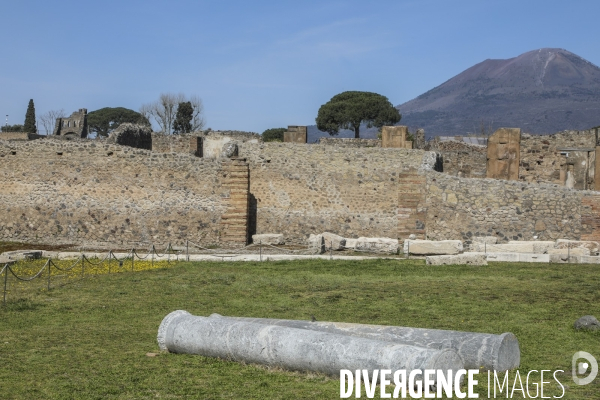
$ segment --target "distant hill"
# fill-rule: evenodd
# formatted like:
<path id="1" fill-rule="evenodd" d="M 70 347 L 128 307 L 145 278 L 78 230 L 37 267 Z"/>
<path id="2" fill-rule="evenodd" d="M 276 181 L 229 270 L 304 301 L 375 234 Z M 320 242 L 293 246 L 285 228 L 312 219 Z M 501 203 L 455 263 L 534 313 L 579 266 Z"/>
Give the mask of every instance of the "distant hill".
<path id="1" fill-rule="evenodd" d="M 466 70 L 447 81 L 412 100 L 397 106 L 402 115 L 401 125 L 408 125 L 411 129 L 424 127 L 427 137 L 437 136 L 464 135 L 471 133 L 479 133 L 482 127 L 492 131 L 499 127 L 518 127 L 529 133 L 552 133 L 567 129 L 587 129 L 600 125 L 600 68 L 580 57 L 563 49 L 544 48 L 526 53 L 514 58 L 504 60 L 488 59 Z"/>

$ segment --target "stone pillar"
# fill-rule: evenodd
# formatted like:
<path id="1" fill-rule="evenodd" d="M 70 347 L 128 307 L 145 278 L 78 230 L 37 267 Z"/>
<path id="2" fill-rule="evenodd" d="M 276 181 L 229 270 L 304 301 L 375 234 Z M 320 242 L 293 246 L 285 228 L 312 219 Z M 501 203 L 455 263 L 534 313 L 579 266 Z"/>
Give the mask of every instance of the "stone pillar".
<path id="1" fill-rule="evenodd" d="M 594 185 L 593 190 L 598 191 L 600 191 L 600 146 L 596 146 L 595 149 L 594 170 Z"/>
<path id="2" fill-rule="evenodd" d="M 425 133 L 424 129 L 417 129 L 414 136 L 415 136 L 413 146 L 413 148 L 418 149 L 424 149 L 426 142 L 425 137 Z"/>
<path id="3" fill-rule="evenodd" d="M 382 148 L 402 148 L 413 149 L 413 142 L 406 140 L 408 129 L 406 126 L 382 126 Z"/>
<path id="4" fill-rule="evenodd" d="M 221 160 L 223 180 L 223 186 L 229 190 L 229 196 L 226 200 L 227 206 L 225 213 L 221 217 L 221 236 L 220 241 L 224 244 L 234 247 L 241 246 L 245 246 L 248 242 L 249 189 L 249 166 L 245 159 L 239 158 Z"/>
<path id="5" fill-rule="evenodd" d="M 288 126 L 288 130 L 284 134 L 284 142 L 303 143 L 307 143 L 307 126 Z"/>
<path id="6" fill-rule="evenodd" d="M 504 333 L 500 335 L 443 330 L 438 330 L 404 327 L 332 322 L 314 322 L 294 320 L 230 317 L 223 317 L 214 313 L 210 318 L 225 318 L 235 321 L 240 321 L 304 329 L 378 340 L 433 349 L 451 349 L 456 351 L 464 361 L 465 368 L 476 369 L 483 367 L 489 370 L 504 371 L 519 367 L 520 362 L 520 351 L 517 338 L 511 333 Z"/>
<path id="7" fill-rule="evenodd" d="M 509 180 L 519 180 L 520 150 L 520 140 L 521 130 L 518 128 L 500 128 L 488 139 L 487 156 L 487 166 L 486 177 L 489 178 Z"/>
<path id="8" fill-rule="evenodd" d="M 443 350 L 424 349 L 418 347 L 330 333 L 250 322 L 228 318 L 222 318 L 194 316 L 183 310 L 178 310 L 167 315 L 160 325 L 157 338 L 160 349 L 175 353 L 195 354 L 280 367 L 291 370 L 315 371 L 339 377 L 341 369 L 355 370 L 364 369 L 371 371 L 375 369 L 406 370 L 407 374 L 416 369 L 436 369 L 456 371 L 465 367 L 462 360 L 455 351 L 447 349 Z"/>

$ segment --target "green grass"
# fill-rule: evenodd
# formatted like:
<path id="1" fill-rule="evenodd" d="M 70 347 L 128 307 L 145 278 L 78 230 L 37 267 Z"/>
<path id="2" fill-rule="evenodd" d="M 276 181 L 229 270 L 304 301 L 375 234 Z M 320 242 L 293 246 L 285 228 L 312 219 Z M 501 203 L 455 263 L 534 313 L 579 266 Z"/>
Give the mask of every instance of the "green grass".
<path id="1" fill-rule="evenodd" d="M 291 372 L 191 355 L 161 353 L 151 358 L 147 353 L 159 353 L 156 341 L 157 329 L 163 317 L 173 310 L 184 309 L 196 315 L 219 313 L 224 315 L 280 318 L 325 320 L 497 333 L 511 331 L 519 338 L 521 349 L 521 373 L 534 369 L 563 369 L 562 383 L 569 386 L 564 399 L 600 399 L 600 377 L 588 386 L 575 386 L 570 377 L 572 355 L 579 350 L 590 352 L 600 359 L 600 333 L 575 332 L 572 326 L 576 319 L 588 313 L 600 317 L 600 267 L 595 265 L 493 264 L 487 267 L 431 267 L 418 260 L 403 261 L 391 260 L 345 261 L 308 261 L 248 263 L 185 263 L 170 269 L 97 276 L 46 292 L 40 291 L 23 300 L 10 299 L 6 307 L 0 307 L 0 397 L 4 399 L 205 399 L 233 398 L 339 399 L 339 380 L 318 374 Z M 479 398 L 487 398 L 485 374 L 480 376 Z M 550 387 L 544 395 L 561 395 Z"/>

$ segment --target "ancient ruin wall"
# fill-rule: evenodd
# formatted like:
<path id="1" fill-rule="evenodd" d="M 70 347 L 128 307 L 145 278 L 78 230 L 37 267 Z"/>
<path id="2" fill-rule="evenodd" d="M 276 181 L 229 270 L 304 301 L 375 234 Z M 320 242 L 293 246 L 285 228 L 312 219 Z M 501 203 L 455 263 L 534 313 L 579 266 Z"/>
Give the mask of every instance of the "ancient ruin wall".
<path id="1" fill-rule="evenodd" d="M 593 149 L 596 147 L 597 133 L 597 129 L 582 131 L 566 131 L 560 132 L 550 135 L 538 135 L 522 134 L 521 140 L 519 177 L 521 181 L 532 183 L 542 183 L 540 182 L 563 184 L 560 180 L 560 175 L 561 165 L 564 161 L 564 157 L 560 155 L 560 150 L 565 149 Z"/>
<path id="2" fill-rule="evenodd" d="M 327 231 L 351 238 L 363 236 L 397 238 L 399 220 L 398 175 L 404 172 L 413 171 L 422 164 L 425 152 L 421 150 L 366 148 L 354 148 L 305 144 L 283 143 L 265 143 L 257 144 L 247 143 L 240 147 L 240 157 L 246 158 L 250 165 L 250 200 L 251 218 L 250 227 L 251 233 L 283 233 L 287 243 L 305 244 L 309 234 Z"/>
<path id="3" fill-rule="evenodd" d="M 82 245 L 119 245 L 126 246 L 174 242 L 183 243 L 186 238 L 197 243 L 207 244 L 219 242 L 221 217 L 225 209 L 228 192 L 221 185 L 220 163 L 198 158 L 185 154 L 160 154 L 146 150 L 82 140 L 74 141 L 44 139 L 24 143 L 0 141 L 0 207 L 4 212 L 0 214 L 0 240 L 54 243 L 76 243 Z"/>
<path id="4" fill-rule="evenodd" d="M 522 182 L 486 179 L 459 178 L 430 171 L 427 175 L 427 217 L 426 221 L 427 237 L 431 239 L 462 239 L 469 243 L 473 236 L 497 236 L 500 242 L 511 240 L 532 240 L 535 235 L 540 240 L 553 240 L 559 238 L 579 239 L 583 233 L 591 234 L 592 226 L 586 227 L 582 221 L 582 200 L 587 192 L 574 190 L 551 184 L 531 185 Z M 591 208 L 587 212 L 593 220 Z"/>
<path id="5" fill-rule="evenodd" d="M 456 141 L 440 141 L 434 140 L 429 143 L 428 149 L 438 152 L 442 155 L 443 163 L 443 172 L 452 176 L 476 178 L 486 178 L 486 168 L 487 150 L 486 146 L 470 144 Z"/>
<path id="6" fill-rule="evenodd" d="M 379 139 L 347 138 L 340 138 L 322 137 L 318 139 L 320 145 L 332 145 L 342 147 L 382 147 L 381 140 Z"/>

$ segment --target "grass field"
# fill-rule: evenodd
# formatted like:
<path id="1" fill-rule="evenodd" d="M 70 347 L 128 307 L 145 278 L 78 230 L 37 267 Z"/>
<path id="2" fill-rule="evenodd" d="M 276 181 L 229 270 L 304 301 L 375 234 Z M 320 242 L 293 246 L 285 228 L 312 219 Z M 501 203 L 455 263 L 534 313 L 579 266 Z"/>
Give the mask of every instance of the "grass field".
<path id="1" fill-rule="evenodd" d="M 600 317 L 600 267 L 593 265 L 493 264 L 487 267 L 431 267 L 418 260 L 328 261 L 310 261 L 247 263 L 182 263 L 165 269 L 92 276 L 49 291 L 39 290 L 28 293 L 25 299 L 11 298 L 5 307 L 0 307 L 0 397 L 4 399 L 216 399 L 224 398 L 277 399 L 339 399 L 339 380 L 317 374 L 284 371 L 197 356 L 159 353 L 155 335 L 162 318 L 172 310 L 183 309 L 197 315 L 219 313 L 225 315 L 282 318 L 326 320 L 498 333 L 511 331 L 519 338 L 521 349 L 521 375 L 532 369 L 566 370 L 559 378 L 566 388 L 565 399 L 600 399 L 600 377 L 588 386 L 576 386 L 571 379 L 571 357 L 577 351 L 587 351 L 600 359 L 600 333 L 576 332 L 572 323 L 582 315 L 591 314 Z M 480 375 L 479 398 L 487 398 L 487 377 Z M 556 385 L 546 384 L 544 396 L 561 395 Z M 519 391 L 513 398 L 524 398 Z"/>

